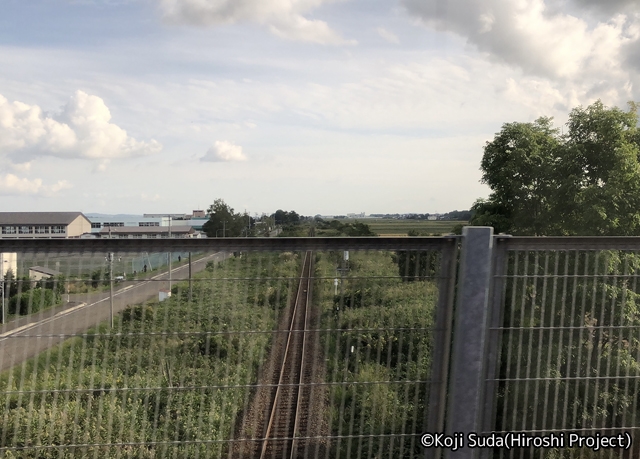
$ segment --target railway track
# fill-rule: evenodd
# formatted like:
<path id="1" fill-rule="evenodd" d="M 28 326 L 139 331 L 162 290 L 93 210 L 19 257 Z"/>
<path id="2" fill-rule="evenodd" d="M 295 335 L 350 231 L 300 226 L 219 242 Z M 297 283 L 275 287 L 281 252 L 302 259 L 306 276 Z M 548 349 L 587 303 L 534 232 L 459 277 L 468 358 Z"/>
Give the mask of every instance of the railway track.
<path id="1" fill-rule="evenodd" d="M 301 386 L 310 376 L 310 368 L 305 367 L 305 360 L 308 346 L 305 332 L 308 322 L 308 312 L 311 295 L 312 252 L 306 252 L 295 302 L 292 308 L 288 332 L 280 367 L 277 373 L 278 379 L 269 404 L 269 415 L 258 457 L 262 459 L 273 458 L 284 458 L 295 459 L 300 457 L 303 449 L 296 439 L 300 432 L 306 430 L 308 407 L 308 396 Z"/>
<path id="2" fill-rule="evenodd" d="M 294 298 L 283 312 L 273 336 L 273 340 L 268 356 L 261 369 L 256 388 L 242 415 L 237 420 L 235 437 L 230 446 L 229 457 L 233 459 L 297 459 L 311 457 L 324 457 L 328 443 L 329 428 L 326 416 L 328 393 L 322 387 L 314 385 L 325 380 L 325 368 L 320 346 L 318 333 L 312 333 L 307 330 L 317 330 L 318 312 L 311 307 L 313 262 L 314 258 L 311 251 L 305 253 L 302 268 Z"/>

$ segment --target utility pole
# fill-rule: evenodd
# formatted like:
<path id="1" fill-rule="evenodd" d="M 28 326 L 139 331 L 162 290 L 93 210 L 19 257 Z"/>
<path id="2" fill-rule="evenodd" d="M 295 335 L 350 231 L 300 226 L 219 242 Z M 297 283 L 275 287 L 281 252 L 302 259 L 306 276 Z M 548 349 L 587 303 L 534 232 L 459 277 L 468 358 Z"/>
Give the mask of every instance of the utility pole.
<path id="1" fill-rule="evenodd" d="M 2 309 L 1 313 L 2 317 L 2 324 L 6 324 L 5 313 L 5 292 L 6 278 L 5 276 L 8 272 L 8 268 L 5 272 L 4 263 L 9 261 L 4 259 L 4 254 L 0 254 L 0 274 L 2 278 L 2 284 L 1 286 L 2 290 L 1 295 L 2 293 Z"/>
<path id="2" fill-rule="evenodd" d="M 2 283 L 1 287 L 2 301 L 2 324 L 6 324 L 5 317 L 5 277 L 3 272 L 2 275 Z"/>
<path id="3" fill-rule="evenodd" d="M 188 267 L 189 273 L 189 294 L 188 299 L 189 303 L 192 302 L 192 295 L 193 291 L 192 286 L 192 254 L 190 251 L 188 255 L 189 259 L 189 269 Z"/>
<path id="4" fill-rule="evenodd" d="M 113 303 L 114 291 L 113 266 L 114 252 L 109 252 L 107 256 L 107 260 L 109 263 L 110 287 L 110 327 L 113 328 L 114 324 L 114 310 Z"/>
<path id="5" fill-rule="evenodd" d="M 169 295 L 171 295 L 172 280 L 171 273 L 172 262 L 171 257 L 172 259 L 172 254 L 173 253 L 169 252 L 169 260 L 168 264 L 169 268 L 169 277 L 168 275 L 169 283 Z M 171 235 L 171 226 L 172 218 L 173 217 L 169 216 L 169 221 L 168 236 L 169 240 L 172 236 Z"/>

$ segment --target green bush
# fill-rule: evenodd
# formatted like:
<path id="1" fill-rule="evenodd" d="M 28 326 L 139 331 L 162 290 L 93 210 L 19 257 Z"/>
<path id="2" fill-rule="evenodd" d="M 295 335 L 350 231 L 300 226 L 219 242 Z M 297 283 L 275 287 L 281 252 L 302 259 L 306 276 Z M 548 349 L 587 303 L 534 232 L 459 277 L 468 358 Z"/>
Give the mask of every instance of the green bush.
<path id="1" fill-rule="evenodd" d="M 9 302 L 9 313 L 14 314 L 27 315 L 49 307 L 60 302 L 60 294 L 49 289 L 37 288 L 12 297 Z"/>
<path id="2" fill-rule="evenodd" d="M 423 418 L 427 408 L 425 385 L 418 381 L 428 381 L 431 367 L 433 314 L 437 296 L 437 288 L 434 281 L 425 276 L 434 261 L 427 257 L 405 257 L 403 261 L 424 269 L 421 282 L 404 282 L 398 274 L 397 257 L 393 260 L 389 252 L 352 253 L 349 260 L 350 270 L 342 280 L 342 292 L 336 296 L 332 279 L 336 261 L 341 263 L 342 253 L 337 252 L 323 257 L 318 265 L 319 276 L 329 280 L 319 279 L 315 298 L 323 298 L 324 316 L 324 327 L 335 329 L 335 333 L 326 334 L 323 345 L 330 351 L 327 367 L 328 382 L 337 382 L 329 397 L 332 433 L 336 435 L 363 435 L 362 439 L 338 441 L 332 446 L 332 457 L 347 459 L 359 454 L 363 457 L 380 457 L 409 458 L 422 457 L 424 451 L 412 435 L 391 440 L 381 435 L 420 433 L 426 429 Z"/>

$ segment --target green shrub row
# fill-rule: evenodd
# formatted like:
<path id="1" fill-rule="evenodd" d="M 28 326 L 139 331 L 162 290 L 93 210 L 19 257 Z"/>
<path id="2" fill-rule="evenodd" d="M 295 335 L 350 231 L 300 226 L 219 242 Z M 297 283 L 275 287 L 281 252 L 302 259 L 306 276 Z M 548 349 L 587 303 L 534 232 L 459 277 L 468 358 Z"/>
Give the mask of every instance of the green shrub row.
<path id="1" fill-rule="evenodd" d="M 61 296 L 59 292 L 51 289 L 43 288 L 34 288 L 20 294 L 17 294 L 11 297 L 8 303 L 8 310 L 10 314 L 16 314 L 25 315 L 34 313 L 52 306 L 60 302 L 61 300 Z"/>

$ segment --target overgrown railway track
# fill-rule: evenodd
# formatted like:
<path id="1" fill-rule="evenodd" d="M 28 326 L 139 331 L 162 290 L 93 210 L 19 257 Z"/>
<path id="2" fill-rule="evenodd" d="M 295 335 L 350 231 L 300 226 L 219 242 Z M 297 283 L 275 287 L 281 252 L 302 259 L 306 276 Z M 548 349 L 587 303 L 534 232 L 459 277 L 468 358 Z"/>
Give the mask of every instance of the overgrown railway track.
<path id="1" fill-rule="evenodd" d="M 291 318 L 277 383 L 270 404 L 269 415 L 259 455 L 260 459 L 275 458 L 289 458 L 293 459 L 298 457 L 298 445 L 296 441 L 296 436 L 305 422 L 308 402 L 302 389 L 302 385 L 309 376 L 309 372 L 305 367 L 305 360 L 307 349 L 306 331 L 308 322 L 308 312 L 311 295 L 311 289 L 312 257 L 311 252 L 306 252 L 295 301 L 291 313 Z"/>
<path id="2" fill-rule="evenodd" d="M 270 458 L 287 459 L 301 458 L 310 451 L 311 445 L 301 438 L 310 435 L 309 426 L 310 405 L 321 406 L 321 402 L 312 400 L 310 385 L 319 376 L 317 336 L 310 336 L 307 332 L 313 321 L 311 305 L 313 262 L 312 252 L 305 253 L 300 276 L 294 298 L 279 322 L 267 360 L 264 365 L 253 400 L 240 421 L 237 439 L 234 443 L 232 458 L 266 459 Z M 318 432 L 317 428 L 311 427 L 311 431 Z"/>

